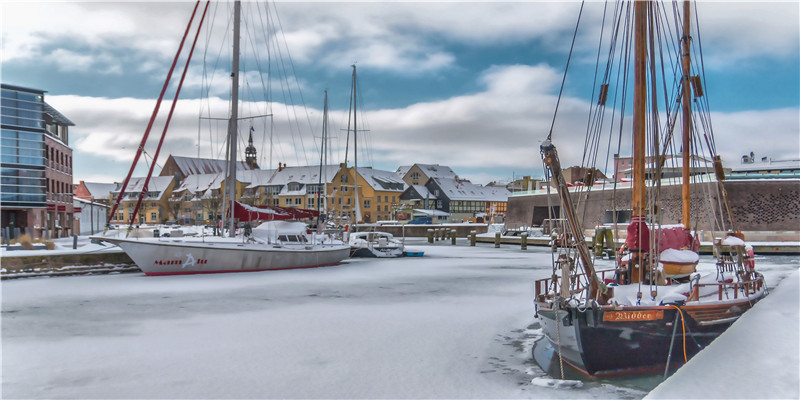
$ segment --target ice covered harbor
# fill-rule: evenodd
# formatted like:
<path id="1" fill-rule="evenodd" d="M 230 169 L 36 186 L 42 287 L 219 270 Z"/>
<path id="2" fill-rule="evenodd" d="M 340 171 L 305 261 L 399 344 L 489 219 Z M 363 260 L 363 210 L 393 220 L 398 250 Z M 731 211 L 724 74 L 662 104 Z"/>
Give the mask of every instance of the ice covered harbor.
<path id="1" fill-rule="evenodd" d="M 512 246 L 433 244 L 407 239 L 408 248 L 425 252 L 425 257 L 393 259 L 349 259 L 338 266 L 314 269 L 209 275 L 150 277 L 138 273 L 3 280 L 2 287 L 2 398 L 201 398 L 644 398 L 800 398 L 798 315 L 800 284 L 800 260 L 795 256 L 757 257 L 772 292 L 708 348 L 654 390 L 660 379 L 626 380 L 584 380 L 580 387 L 551 381 L 531 358 L 531 347 L 543 336 L 534 318 L 532 283 L 551 274 L 549 249 Z"/>

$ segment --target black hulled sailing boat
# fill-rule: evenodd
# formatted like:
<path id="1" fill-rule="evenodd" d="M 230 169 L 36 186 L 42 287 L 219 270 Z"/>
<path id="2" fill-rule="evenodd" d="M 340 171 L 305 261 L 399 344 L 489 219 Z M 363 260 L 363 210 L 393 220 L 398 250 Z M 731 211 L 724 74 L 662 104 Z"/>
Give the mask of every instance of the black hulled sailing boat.
<path id="1" fill-rule="evenodd" d="M 623 99 L 615 107 L 625 108 L 625 86 L 612 87 L 611 76 L 625 76 L 632 64 L 633 86 L 633 128 L 625 126 L 624 115 L 610 131 L 631 136 L 632 174 L 631 189 L 620 189 L 626 184 L 614 184 L 614 193 L 630 190 L 618 204 L 629 204 L 632 216 L 623 229 L 614 217 L 615 231 L 626 237 L 613 262 L 599 261 L 585 242 L 580 202 L 596 190 L 588 176 L 579 196 L 571 196 L 564 178 L 552 131 L 540 147 L 546 173 L 558 195 L 562 223 L 559 247 L 554 251 L 552 276 L 535 282 L 535 307 L 547 340 L 536 344 L 549 347 L 561 368 L 562 379 L 565 364 L 589 375 L 620 374 L 653 371 L 668 371 L 702 350 L 767 293 L 763 276 L 755 270 L 753 260 L 726 204 L 720 157 L 714 154 L 713 135 L 704 129 L 710 126 L 706 116 L 696 117 L 692 108 L 703 109 L 702 70 L 694 75 L 691 54 L 695 54 L 690 27 L 692 5 L 643 1 L 621 1 L 616 3 L 609 43 L 629 47 L 611 51 L 587 129 L 587 152 L 598 152 L 602 127 L 610 125 L 601 120 L 608 98 Z M 703 218 L 713 222 L 715 263 L 699 264 L 698 213 L 712 209 L 722 216 Z M 691 203 L 693 191 L 710 188 L 720 194 L 719 208 Z M 667 199 L 681 205 L 680 218 L 670 222 L 663 212 Z M 681 175 L 665 179 L 665 165 L 669 160 L 680 166 Z M 713 164 L 704 171 L 698 160 L 710 160 Z M 626 54 L 633 54 L 633 64 L 622 61 Z M 658 115 L 659 102 L 663 102 L 666 114 Z M 680 115 L 680 133 L 672 134 Z M 669 149 L 680 149 L 680 156 L 672 157 Z M 691 154 L 705 150 L 703 144 L 708 147 L 704 157 Z M 584 155 L 585 161 L 598 158 L 591 154 Z M 679 27 L 667 26 L 674 21 Z"/>

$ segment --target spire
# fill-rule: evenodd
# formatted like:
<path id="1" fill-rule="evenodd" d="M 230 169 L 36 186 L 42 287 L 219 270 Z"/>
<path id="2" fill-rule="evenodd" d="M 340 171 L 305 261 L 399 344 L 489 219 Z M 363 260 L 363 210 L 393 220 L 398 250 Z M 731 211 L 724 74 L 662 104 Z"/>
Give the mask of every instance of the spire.
<path id="1" fill-rule="evenodd" d="M 253 169 L 260 169 L 256 162 L 257 156 L 257 152 L 255 147 L 253 144 L 252 132 L 253 133 L 255 128 L 251 127 L 249 135 L 248 145 L 245 150 L 245 160 L 247 165 L 248 165 Z"/>

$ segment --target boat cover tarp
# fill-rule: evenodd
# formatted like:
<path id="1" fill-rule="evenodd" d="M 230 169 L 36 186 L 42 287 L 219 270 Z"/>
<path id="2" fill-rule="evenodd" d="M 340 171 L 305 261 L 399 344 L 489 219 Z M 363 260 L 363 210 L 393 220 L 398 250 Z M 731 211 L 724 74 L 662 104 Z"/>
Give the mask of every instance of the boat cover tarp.
<path id="1" fill-rule="evenodd" d="M 272 221 L 279 220 L 302 219 L 320 216 L 318 211 L 304 209 L 272 206 L 256 207 L 244 204 L 238 202 L 234 202 L 234 217 L 242 222 L 259 221 Z"/>

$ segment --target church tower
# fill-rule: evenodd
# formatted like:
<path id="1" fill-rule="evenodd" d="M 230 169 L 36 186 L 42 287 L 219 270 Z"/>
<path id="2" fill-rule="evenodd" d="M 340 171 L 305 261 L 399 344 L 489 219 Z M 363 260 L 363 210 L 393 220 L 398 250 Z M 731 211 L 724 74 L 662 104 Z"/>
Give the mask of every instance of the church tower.
<path id="1" fill-rule="evenodd" d="M 257 152 L 255 146 L 253 145 L 253 141 L 252 134 L 254 129 L 251 127 L 249 138 L 248 145 L 245 150 L 245 158 L 246 164 L 250 166 L 253 169 L 260 169 L 256 162 L 257 156 Z"/>

